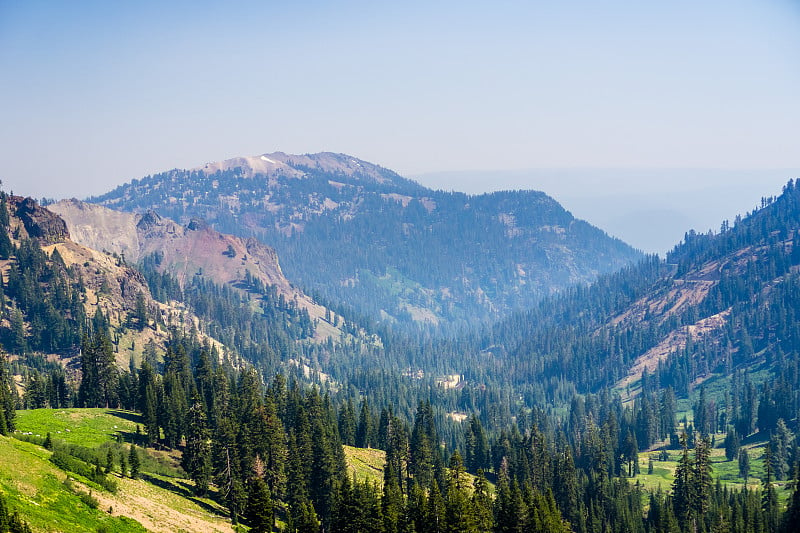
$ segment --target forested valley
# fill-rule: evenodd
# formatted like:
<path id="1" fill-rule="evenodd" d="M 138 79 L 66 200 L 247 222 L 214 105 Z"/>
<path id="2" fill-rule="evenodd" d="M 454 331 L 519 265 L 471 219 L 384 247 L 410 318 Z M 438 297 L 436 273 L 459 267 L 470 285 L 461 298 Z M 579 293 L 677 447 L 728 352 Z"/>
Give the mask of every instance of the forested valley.
<path id="1" fill-rule="evenodd" d="M 800 442 L 800 187 L 790 180 L 779 197 L 763 199 L 759 208 L 707 235 L 690 232 L 663 260 L 654 256 L 547 297 L 499 321 L 438 331 L 394 326 L 326 293 L 317 296 L 342 334 L 321 341 L 313 335 L 322 322 L 256 279 L 236 289 L 198 274 L 185 284 L 157 267 L 163 258 L 151 254 L 134 265 L 109 255 L 117 280 L 126 272 L 117 307 L 95 303 L 118 294 L 96 264 L 67 261 L 53 243 L 67 238 L 26 212 L 40 213 L 17 197 L 0 196 L 0 260 L 3 264 L 0 339 L 6 353 L 0 361 L 0 433 L 47 451 L 48 461 L 100 493 L 114 493 L 120 480 L 136 478 L 153 484 L 162 477 L 187 480 L 186 497 L 215 502 L 234 528 L 251 531 L 344 532 L 506 532 L 529 531 L 622 532 L 791 532 L 800 525 Z M 71 444 L 57 434 L 19 430 L 29 411 L 100 408 L 128 414 L 137 426 L 101 448 Z M 25 499 L 17 489 L 0 501 L 0 531 L 27 531 Z M 359 449 L 377 452 L 372 475 L 360 475 L 350 460 Z M 128 361 L 120 361 L 120 349 L 139 342 Z"/>

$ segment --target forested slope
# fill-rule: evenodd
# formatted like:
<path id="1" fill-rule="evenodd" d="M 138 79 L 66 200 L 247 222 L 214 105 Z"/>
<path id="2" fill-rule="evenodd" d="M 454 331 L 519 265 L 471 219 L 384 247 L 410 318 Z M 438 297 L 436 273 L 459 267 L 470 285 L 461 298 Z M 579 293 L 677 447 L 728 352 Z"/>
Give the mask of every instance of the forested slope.
<path id="1" fill-rule="evenodd" d="M 575 283 L 586 282 L 639 258 L 639 253 L 587 223 L 576 219 L 545 193 L 530 191 L 510 191 L 476 196 L 427 189 L 388 170 L 343 154 L 322 153 L 299 156 L 276 153 L 252 158 L 238 158 L 191 170 L 175 170 L 131 181 L 106 194 L 88 200 L 117 209 L 142 212 L 151 209 L 186 224 L 192 217 L 201 217 L 220 231 L 248 237 L 253 235 L 277 250 L 288 277 L 306 290 L 336 304 L 344 304 L 373 320 L 408 324 L 473 325 L 503 316 L 515 309 L 526 308 L 541 297 Z"/>

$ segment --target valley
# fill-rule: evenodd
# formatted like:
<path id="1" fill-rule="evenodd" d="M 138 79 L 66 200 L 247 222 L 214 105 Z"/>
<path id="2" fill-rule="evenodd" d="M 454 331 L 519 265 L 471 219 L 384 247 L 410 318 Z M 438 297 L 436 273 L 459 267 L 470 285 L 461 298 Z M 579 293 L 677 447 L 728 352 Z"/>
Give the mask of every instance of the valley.
<path id="1" fill-rule="evenodd" d="M 4 263 L 0 339 L 7 353 L 0 367 L 0 443 L 8 460 L 0 466 L 0 485 L 6 506 L 36 531 L 425 531 L 437 521 L 459 531 L 528 530 L 602 532 L 604 522 L 625 531 L 790 531 L 799 493 L 795 490 L 800 402 L 800 191 L 793 181 L 755 210 L 709 234 L 688 233 L 665 258 L 642 256 L 570 215 L 542 193 L 512 192 L 477 198 L 431 191 L 378 166 L 339 154 L 265 154 L 137 180 L 91 203 L 71 199 L 41 206 L 32 200 L 3 194 L 0 205 L 0 258 Z M 62 522 L 48 522 L 47 515 L 68 506 Z M 307 272 L 282 265 L 304 258 Z M 180 202 L 169 190 L 184 190 Z"/>

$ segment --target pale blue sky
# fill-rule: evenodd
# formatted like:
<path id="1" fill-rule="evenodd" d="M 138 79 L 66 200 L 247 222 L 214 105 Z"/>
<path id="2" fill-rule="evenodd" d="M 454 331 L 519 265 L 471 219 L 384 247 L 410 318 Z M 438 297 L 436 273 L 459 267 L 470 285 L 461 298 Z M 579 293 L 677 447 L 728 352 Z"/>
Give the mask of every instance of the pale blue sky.
<path id="1" fill-rule="evenodd" d="M 729 170 L 799 168 L 800 2 L 787 0 L 634 2 L 462 2 L 49 2 L 0 0 L 0 177 L 7 188 L 26 195 L 55 197 L 95 195 L 129 179 L 169 168 L 198 166 L 208 161 L 280 150 L 296 153 L 323 151 L 345 152 L 410 175 L 433 172 L 568 168 L 684 168 Z M 633 184 L 645 195 L 651 184 L 643 177 Z M 496 187 L 500 179 L 488 180 L 486 188 Z M 459 177 L 454 177 L 450 188 L 459 189 Z"/>

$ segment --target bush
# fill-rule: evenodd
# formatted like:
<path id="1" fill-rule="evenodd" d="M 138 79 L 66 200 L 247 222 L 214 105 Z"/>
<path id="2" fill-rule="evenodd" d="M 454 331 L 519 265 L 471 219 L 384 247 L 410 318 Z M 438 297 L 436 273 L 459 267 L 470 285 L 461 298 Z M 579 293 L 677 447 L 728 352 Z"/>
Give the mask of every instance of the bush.
<path id="1" fill-rule="evenodd" d="M 106 476 L 100 468 L 86 463 L 82 460 L 69 454 L 63 449 L 58 449 L 50 456 L 50 461 L 62 470 L 76 474 L 88 479 L 108 491 L 116 494 L 118 486 L 115 480 Z"/>
<path id="2" fill-rule="evenodd" d="M 88 506 L 93 509 L 97 509 L 99 507 L 99 503 L 97 499 L 90 493 L 85 493 L 81 492 L 79 496 L 82 502 Z"/>

